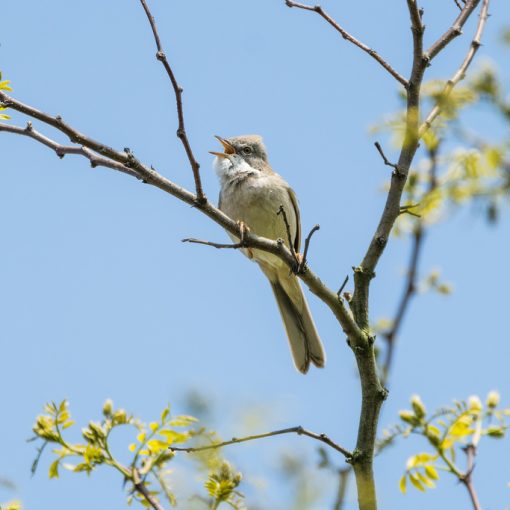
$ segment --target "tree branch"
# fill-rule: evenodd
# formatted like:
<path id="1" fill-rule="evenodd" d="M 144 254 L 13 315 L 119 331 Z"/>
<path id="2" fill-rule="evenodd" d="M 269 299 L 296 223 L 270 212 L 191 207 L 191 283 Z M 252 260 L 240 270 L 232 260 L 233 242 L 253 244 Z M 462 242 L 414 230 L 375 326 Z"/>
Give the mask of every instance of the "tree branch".
<path id="1" fill-rule="evenodd" d="M 442 104 L 450 95 L 455 86 L 464 78 L 466 72 L 481 44 L 481 37 L 483 33 L 488 16 L 489 0 L 483 0 L 482 6 L 479 17 L 477 28 L 469 49 L 463 61 L 453 77 L 448 80 L 440 96 L 441 102 L 437 103 L 428 115 L 426 119 L 419 128 L 419 137 L 422 137 L 425 132 L 429 129 L 433 122 L 442 112 Z M 472 3 L 478 4 L 478 0 L 471 2 Z"/>
<path id="2" fill-rule="evenodd" d="M 182 97 L 183 89 L 178 83 L 174 73 L 169 63 L 161 43 L 156 24 L 155 19 L 148 6 L 146 0 L 140 0 L 142 6 L 145 12 L 151 27 L 156 45 L 157 49 L 156 57 L 163 65 L 171 82 L 175 94 L 178 119 L 178 123 L 177 136 L 181 141 L 187 156 L 193 173 L 195 184 L 195 188 L 198 202 L 206 202 L 206 197 L 203 191 L 200 174 L 200 166 L 195 157 L 190 145 L 185 126 Z"/>
<path id="3" fill-rule="evenodd" d="M 25 104 L 9 96 L 0 90 L 0 104 L 38 120 L 61 131 L 73 142 L 91 150 L 105 158 L 110 159 L 133 171 L 135 175 L 146 183 L 154 186 L 188 204 L 193 206 L 229 232 L 240 238 L 244 235 L 244 244 L 248 247 L 257 248 L 274 254 L 281 258 L 291 269 L 295 267 L 295 260 L 291 252 L 283 243 L 258 236 L 250 232 L 242 232 L 240 225 L 210 203 L 199 201 L 196 195 L 159 174 L 155 169 L 142 163 L 129 151 L 120 152 L 106 145 L 87 136 L 68 124 L 59 116 L 54 117 L 35 108 Z M 352 339 L 362 338 L 363 334 L 356 324 L 350 311 L 346 309 L 342 300 L 338 298 L 335 292 L 328 288 L 309 267 L 303 274 L 298 275 L 311 291 L 329 307 L 339 322 L 343 330 Z M 108 166 L 105 161 L 101 160 L 102 166 Z"/>
<path id="4" fill-rule="evenodd" d="M 472 444 L 468 444 L 465 448 L 465 450 L 467 457 L 467 471 L 464 477 L 461 478 L 461 482 L 464 484 L 467 489 L 473 506 L 473 510 L 481 510 L 481 506 L 479 501 L 478 496 L 474 487 L 472 479 L 472 474 L 475 466 L 474 461 L 476 454 L 476 446 Z"/>
<path id="5" fill-rule="evenodd" d="M 324 10 L 320 5 L 315 6 L 311 6 L 299 3 L 289 0 L 285 0 L 286 5 L 291 8 L 296 8 L 309 11 L 316 12 L 325 20 L 346 40 L 350 42 L 368 54 L 373 58 L 385 69 L 400 83 L 407 89 L 408 84 L 407 80 L 399 73 L 383 58 L 375 51 L 357 39 L 345 30 L 327 13 Z"/>
<path id="6" fill-rule="evenodd" d="M 298 435 L 304 435 L 324 443 L 340 453 L 349 461 L 352 457 L 353 453 L 349 451 L 336 443 L 324 434 L 318 434 L 307 430 L 300 426 L 287 428 L 261 434 L 248 436 L 241 438 L 233 438 L 230 440 L 224 442 L 198 447 L 169 447 L 173 451 L 180 451 L 190 453 L 219 448 L 225 446 L 249 441 L 285 434 L 294 433 Z"/>
<path id="7" fill-rule="evenodd" d="M 138 471 L 135 467 L 133 470 L 133 485 L 136 491 L 140 493 L 140 494 L 154 510 L 165 510 L 163 506 L 159 502 L 150 492 L 147 488 L 145 484 L 141 479 Z"/>
<path id="8" fill-rule="evenodd" d="M 57 156 L 62 159 L 65 155 L 70 154 L 80 155 L 86 157 L 90 162 L 92 168 L 99 166 L 110 168 L 137 178 L 141 179 L 140 175 L 135 171 L 122 164 L 107 158 L 101 157 L 86 147 L 82 146 L 65 146 L 58 143 L 35 130 L 29 121 L 25 128 L 2 123 L 0 123 L 0 132 L 7 132 L 29 137 L 54 150 Z"/>
<path id="9" fill-rule="evenodd" d="M 422 251 L 425 238 L 425 230 L 422 221 L 419 221 L 414 231 L 412 245 L 408 267 L 406 280 L 397 310 L 390 330 L 383 335 L 386 341 L 386 347 L 385 360 L 382 366 L 382 374 L 381 378 L 384 385 L 387 385 L 392 364 L 395 344 L 397 337 L 413 297 L 416 293 L 418 269 L 420 257 Z M 437 177 L 438 161 L 437 157 L 440 145 L 440 141 L 435 148 L 429 151 L 430 164 L 429 179 L 429 184 L 426 193 L 430 193 L 437 188 Z"/>
<path id="10" fill-rule="evenodd" d="M 429 48 L 426 53 L 430 61 L 436 56 L 455 38 L 462 34 L 462 29 L 464 25 L 478 5 L 480 0 L 468 0 L 461 9 L 461 11 L 449 29 L 436 41 Z"/>

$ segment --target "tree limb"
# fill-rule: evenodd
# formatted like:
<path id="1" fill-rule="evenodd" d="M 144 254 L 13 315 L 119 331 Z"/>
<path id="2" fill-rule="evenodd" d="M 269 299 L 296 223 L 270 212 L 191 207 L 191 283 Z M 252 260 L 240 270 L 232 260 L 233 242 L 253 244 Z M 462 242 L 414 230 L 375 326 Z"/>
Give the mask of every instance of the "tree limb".
<path id="1" fill-rule="evenodd" d="M 189 161 L 193 173 L 195 184 L 195 189 L 198 202 L 206 202 L 206 197 L 203 191 L 200 174 L 200 166 L 195 157 L 190 145 L 185 126 L 182 97 L 183 89 L 178 83 L 174 73 L 169 63 L 162 46 L 154 16 L 152 14 L 147 4 L 146 0 L 140 0 L 149 22 L 152 30 L 157 49 L 156 57 L 163 65 L 171 82 L 174 92 L 176 101 L 178 120 L 177 136 L 181 141 Z"/>
<path id="2" fill-rule="evenodd" d="M 465 448 L 465 450 L 467 457 L 467 471 L 465 475 L 460 480 L 465 486 L 468 491 L 473 506 L 473 510 L 481 510 L 481 506 L 479 501 L 478 496 L 473 484 L 472 475 L 475 466 L 474 461 L 476 454 L 476 446 L 472 444 L 468 444 Z"/>
<path id="3" fill-rule="evenodd" d="M 289 249 L 282 243 L 258 236 L 250 232 L 242 232 L 239 224 L 230 218 L 209 202 L 200 202 L 196 195 L 159 174 L 155 169 L 140 162 L 129 150 L 122 152 L 116 150 L 80 132 L 70 125 L 64 122 L 60 116 L 52 116 L 13 98 L 0 90 L 0 104 L 38 120 L 55 128 L 66 135 L 72 142 L 89 149 L 105 158 L 110 159 L 133 171 L 135 175 L 146 183 L 154 186 L 188 204 L 193 206 L 229 232 L 240 238 L 244 235 L 244 242 L 247 247 L 257 248 L 274 254 L 281 258 L 291 269 L 295 267 L 295 260 Z M 316 296 L 324 302 L 332 311 L 346 334 L 353 339 L 360 338 L 363 334 L 356 324 L 350 311 L 346 309 L 342 300 L 338 298 L 337 294 L 326 286 L 309 267 L 303 274 L 298 275 Z M 102 166 L 107 166 L 105 161 L 101 160 Z M 42 139 L 31 137 L 42 143 Z"/>
<path id="4" fill-rule="evenodd" d="M 348 460 L 350 460 L 354 454 L 336 443 L 324 434 L 318 434 L 307 430 L 300 426 L 296 427 L 286 428 L 262 434 L 253 435 L 240 438 L 233 438 L 227 441 L 209 445 L 198 447 L 169 447 L 173 451 L 180 451 L 190 453 L 219 448 L 225 446 L 249 441 L 285 434 L 293 433 L 310 437 L 326 444 L 335 450 L 339 452 Z"/>
<path id="5" fill-rule="evenodd" d="M 440 96 L 443 103 L 450 95 L 455 86 L 462 80 L 477 51 L 481 44 L 481 37 L 483 33 L 488 16 L 489 0 L 483 0 L 476 31 L 471 43 L 470 47 L 464 59 L 456 72 L 447 82 Z M 441 103 L 437 103 L 428 115 L 426 119 L 419 128 L 419 137 L 422 137 L 425 132 L 429 129 L 435 119 L 441 114 L 442 110 Z M 474 0 L 470 3 L 479 3 Z"/>
<path id="6" fill-rule="evenodd" d="M 135 489 L 147 502 L 154 510 L 165 510 L 163 506 L 159 502 L 150 492 L 147 488 L 143 480 L 141 480 L 138 470 L 135 467 L 133 470 L 133 485 Z"/>
<path id="7" fill-rule="evenodd" d="M 0 132 L 7 132 L 29 137 L 37 141 L 55 151 L 56 155 L 61 158 L 68 154 L 72 154 L 84 156 L 90 161 L 91 167 L 101 166 L 116 170 L 134 177 L 141 179 L 140 175 L 135 171 L 120 163 L 107 158 L 101 157 L 87 147 L 74 145 L 70 146 L 64 146 L 47 137 L 33 128 L 29 121 L 25 128 L 4 123 L 0 123 Z"/>
<path id="8" fill-rule="evenodd" d="M 430 61 L 436 56 L 455 38 L 462 34 L 462 29 L 464 25 L 478 5 L 480 0 L 468 0 L 461 9 L 461 11 L 449 29 L 436 41 L 429 48 L 426 53 Z"/>
<path id="9" fill-rule="evenodd" d="M 309 11 L 316 12 L 325 20 L 346 40 L 350 42 L 368 54 L 373 58 L 385 69 L 400 83 L 407 89 L 408 84 L 407 80 L 399 73 L 382 57 L 375 51 L 357 39 L 340 26 L 320 5 L 314 6 L 310 6 L 289 0 L 285 0 L 286 5 L 291 8 L 296 8 Z"/>

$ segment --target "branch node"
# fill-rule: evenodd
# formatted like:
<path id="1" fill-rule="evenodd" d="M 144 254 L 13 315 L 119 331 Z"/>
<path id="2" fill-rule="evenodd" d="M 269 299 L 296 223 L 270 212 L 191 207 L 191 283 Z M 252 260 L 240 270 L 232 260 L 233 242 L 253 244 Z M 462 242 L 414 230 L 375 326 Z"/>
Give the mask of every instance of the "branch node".
<path id="1" fill-rule="evenodd" d="M 156 54 L 156 59 L 159 61 L 164 61 L 166 60 L 166 56 L 164 52 L 162 51 L 158 51 Z"/>
<path id="2" fill-rule="evenodd" d="M 26 126 L 25 130 L 30 133 L 31 132 L 33 131 L 33 127 L 32 122 L 28 121 L 26 125 Z"/>
<path id="3" fill-rule="evenodd" d="M 381 400 L 382 401 L 386 400 L 389 394 L 389 390 L 387 388 L 383 387 L 378 391 L 378 395 Z"/>
<path id="4" fill-rule="evenodd" d="M 383 235 L 376 237 L 376 243 L 377 243 L 379 247 L 384 248 L 387 243 L 387 238 Z"/>

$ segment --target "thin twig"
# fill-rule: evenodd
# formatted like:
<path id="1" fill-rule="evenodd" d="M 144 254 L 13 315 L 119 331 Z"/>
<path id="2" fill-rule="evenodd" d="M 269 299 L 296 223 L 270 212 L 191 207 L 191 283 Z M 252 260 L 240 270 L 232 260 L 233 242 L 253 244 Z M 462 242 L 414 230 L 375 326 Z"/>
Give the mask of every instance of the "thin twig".
<path id="1" fill-rule="evenodd" d="M 199 447 L 170 447 L 170 450 L 175 451 L 180 451 L 190 453 L 219 448 L 230 445 L 254 440 L 285 434 L 293 433 L 310 437 L 326 444 L 343 455 L 348 460 L 352 458 L 352 452 L 351 452 L 334 442 L 326 434 L 318 434 L 307 430 L 300 426 L 287 428 L 261 434 L 253 435 L 240 438 L 233 438 L 227 441 Z"/>
<path id="2" fill-rule="evenodd" d="M 408 84 L 407 80 L 399 73 L 383 58 L 375 51 L 357 39 L 340 26 L 321 6 L 311 6 L 299 3 L 289 0 L 285 0 L 286 5 L 291 8 L 295 7 L 301 9 L 318 13 L 326 21 L 336 30 L 337 30 L 344 39 L 350 42 L 368 54 L 373 58 L 385 69 L 400 83 L 407 89 Z"/>
<path id="3" fill-rule="evenodd" d="M 320 225 L 316 223 L 307 236 L 305 240 L 304 251 L 302 256 L 301 261 L 298 267 L 298 271 L 296 272 L 300 273 L 304 271 L 306 267 L 307 262 L 307 258 L 310 242 L 313 235 L 316 231 L 320 230 Z"/>
<path id="4" fill-rule="evenodd" d="M 394 163 L 391 163 L 386 156 L 379 142 L 375 142 L 374 144 L 376 148 L 381 156 L 385 165 L 392 167 L 395 171 L 397 173 L 399 173 L 398 165 Z"/>
<path id="5" fill-rule="evenodd" d="M 472 474 L 475 466 L 474 461 L 476 454 L 476 446 L 472 444 L 468 444 L 464 449 L 466 453 L 467 457 L 467 469 L 466 473 L 464 477 L 462 477 L 461 482 L 465 485 L 467 489 L 473 506 L 473 510 L 481 510 L 481 507 L 476 490 L 475 490 L 472 478 Z"/>
<path id="6" fill-rule="evenodd" d="M 383 384 L 387 387 L 393 359 L 395 344 L 403 322 L 412 300 L 417 291 L 417 284 L 420 259 L 424 244 L 426 232 L 422 221 L 419 221 L 416 226 L 413 235 L 412 245 L 408 267 L 406 274 L 406 279 L 394 319 L 393 318 L 391 329 L 382 336 L 386 342 L 386 346 L 385 359 L 381 370 L 382 374 L 381 377 Z M 441 145 L 441 140 L 439 140 L 437 146 L 429 150 L 430 167 L 428 187 L 426 191 L 427 194 L 433 192 L 437 187 L 438 155 Z"/>
<path id="7" fill-rule="evenodd" d="M 287 237 L 288 242 L 290 251 L 295 261 L 295 266 L 296 272 L 300 263 L 297 255 L 295 249 L 290 226 L 287 216 L 286 212 L 283 205 L 280 206 L 276 214 L 282 216 L 285 225 Z"/>
<path id="8" fill-rule="evenodd" d="M 436 56 L 455 38 L 462 34 L 462 29 L 464 25 L 481 0 L 470 0 L 465 3 L 464 7 L 461 7 L 461 11 L 449 29 L 436 41 L 429 48 L 426 53 L 428 60 L 431 61 Z"/>
<path id="9" fill-rule="evenodd" d="M 171 82 L 175 94 L 178 119 L 178 123 L 177 136 L 181 141 L 187 155 L 193 173 L 197 198 L 197 202 L 205 202 L 206 200 L 201 181 L 200 172 L 200 166 L 195 157 L 191 147 L 185 127 L 182 97 L 183 89 L 178 83 L 174 73 L 169 63 L 162 46 L 154 16 L 152 14 L 147 4 L 146 0 L 140 0 L 149 22 L 152 30 L 157 49 L 156 57 L 163 65 Z"/>
<path id="10" fill-rule="evenodd" d="M 344 280 L 337 293 L 337 295 L 340 299 L 343 290 L 348 282 L 349 278 L 349 274 L 348 276 L 347 274 Z"/>
<path id="11" fill-rule="evenodd" d="M 217 243 L 199 239 L 193 238 L 186 238 L 181 240 L 184 242 L 209 246 L 219 249 L 239 249 L 244 247 L 246 245 L 242 242 L 231 244 Z"/>
<path id="12" fill-rule="evenodd" d="M 147 488 L 143 480 L 141 480 L 140 475 L 137 469 L 133 467 L 133 485 L 135 489 L 147 502 L 154 510 L 165 510 L 158 500 L 153 496 Z"/>
<path id="13" fill-rule="evenodd" d="M 443 109 L 442 105 L 447 100 L 455 86 L 465 77 L 466 72 L 481 44 L 481 37 L 483 33 L 488 16 L 489 0 L 483 0 L 483 2 L 476 31 L 471 43 L 469 50 L 460 66 L 454 75 L 446 83 L 440 96 L 440 101 L 432 109 L 419 129 L 419 137 L 423 136 L 425 132 L 429 129 L 435 119 L 441 114 Z M 465 9 L 469 8 L 467 3 Z"/>
<path id="14" fill-rule="evenodd" d="M 29 137 L 37 141 L 55 151 L 56 155 L 61 158 L 68 154 L 81 155 L 87 158 L 93 168 L 100 166 L 110 168 L 137 178 L 141 180 L 141 176 L 135 171 L 122 164 L 107 158 L 102 157 L 86 147 L 82 146 L 64 146 L 47 137 L 33 128 L 30 121 L 25 128 L 8 124 L 0 123 L 0 132 L 7 132 Z"/>

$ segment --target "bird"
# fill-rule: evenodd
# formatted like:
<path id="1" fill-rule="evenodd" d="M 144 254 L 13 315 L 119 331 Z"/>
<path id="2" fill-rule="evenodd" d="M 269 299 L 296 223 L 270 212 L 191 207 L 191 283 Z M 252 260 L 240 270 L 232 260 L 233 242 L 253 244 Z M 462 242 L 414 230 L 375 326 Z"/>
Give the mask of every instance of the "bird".
<path id="1" fill-rule="evenodd" d="M 299 253 L 301 236 L 300 213 L 296 195 L 287 182 L 271 168 L 262 137 L 258 135 L 247 135 L 225 138 L 215 135 L 222 146 L 224 152 L 210 151 L 215 157 L 213 166 L 221 185 L 218 208 L 239 224 L 242 233 L 248 230 L 256 235 L 275 240 L 281 238 L 290 249 L 288 231 L 282 216 L 276 213 L 282 208 L 289 226 L 290 234 L 295 252 Z M 324 349 L 298 278 L 289 269 L 288 265 L 274 254 L 253 248 L 241 248 L 244 254 L 257 263 L 269 281 L 285 328 L 291 352 L 295 366 L 299 372 L 306 374 L 311 363 L 318 367 L 324 367 L 326 358 Z M 229 233 L 234 242 L 240 242 L 239 238 Z"/>

